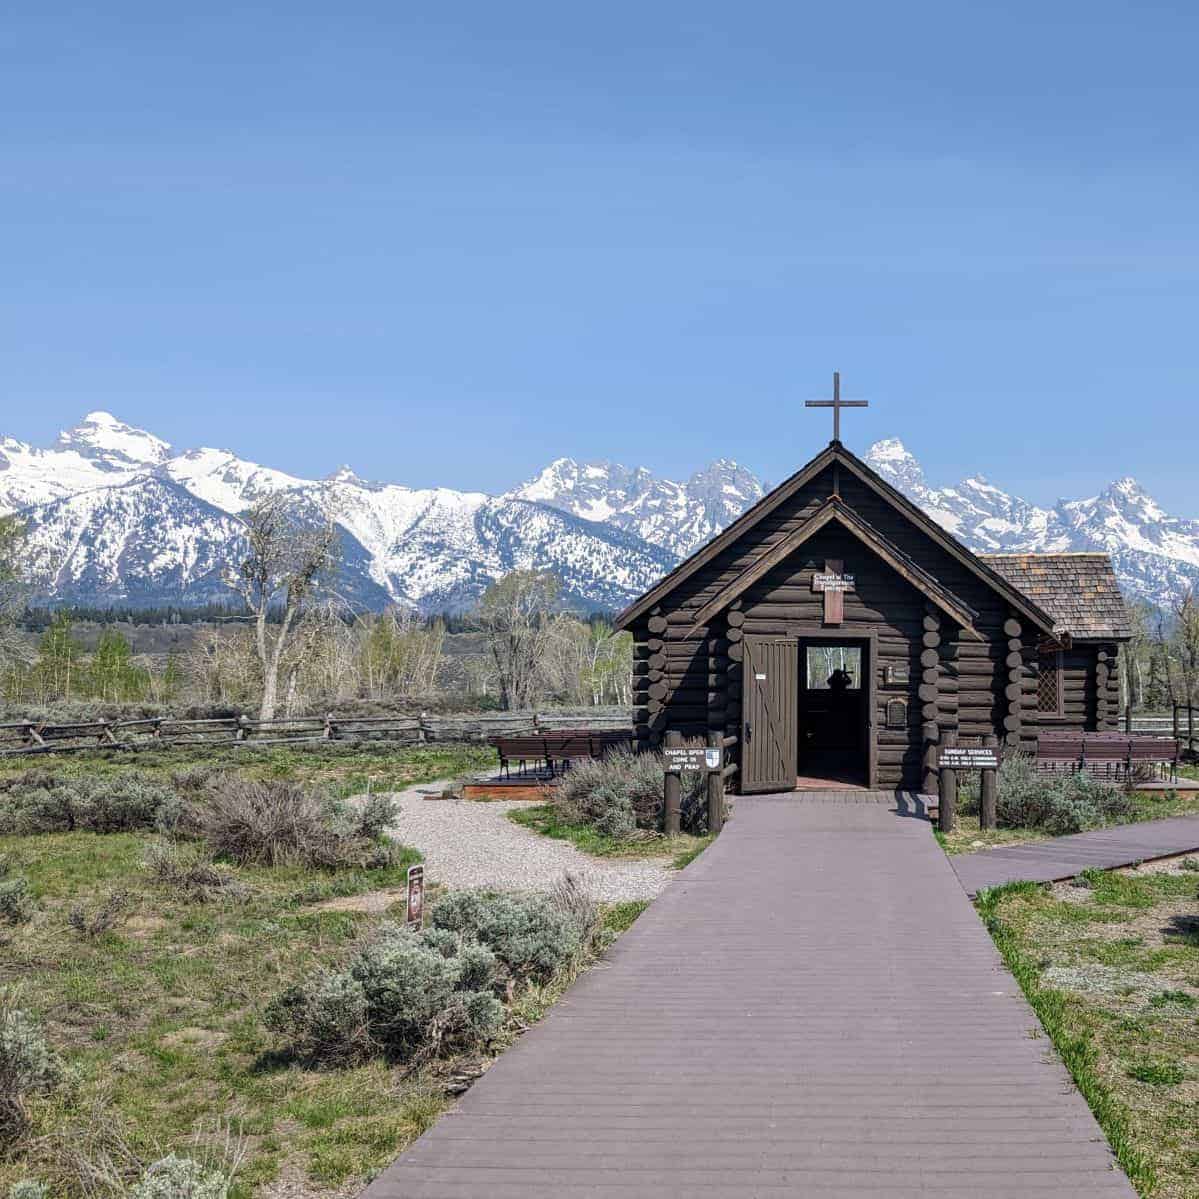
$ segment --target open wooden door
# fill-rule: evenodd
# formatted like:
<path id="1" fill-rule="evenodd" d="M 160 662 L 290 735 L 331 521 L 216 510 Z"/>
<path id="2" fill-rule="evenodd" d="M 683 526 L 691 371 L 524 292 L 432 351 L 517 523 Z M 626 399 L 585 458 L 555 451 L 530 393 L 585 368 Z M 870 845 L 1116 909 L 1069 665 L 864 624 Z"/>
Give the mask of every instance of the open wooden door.
<path id="1" fill-rule="evenodd" d="M 796 639 L 757 637 L 746 637 L 745 643 L 742 723 L 741 788 L 744 793 L 795 790 L 797 775 L 798 719 L 798 643 Z"/>

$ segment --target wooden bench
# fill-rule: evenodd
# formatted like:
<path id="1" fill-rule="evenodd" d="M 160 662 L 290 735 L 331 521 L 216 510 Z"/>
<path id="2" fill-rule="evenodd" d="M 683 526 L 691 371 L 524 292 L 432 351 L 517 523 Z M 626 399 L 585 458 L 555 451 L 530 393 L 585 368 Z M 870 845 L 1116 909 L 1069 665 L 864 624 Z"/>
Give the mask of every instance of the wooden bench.
<path id="1" fill-rule="evenodd" d="M 568 768 L 572 760 L 601 757 L 616 747 L 632 747 L 632 731 L 619 730 L 572 730 L 557 732 L 548 731 L 530 735 L 498 735 L 488 738 L 488 742 L 499 753 L 501 773 L 510 776 L 512 763 L 517 763 L 521 774 L 528 772 L 529 764 L 544 763 L 544 767 L 551 775 Z"/>
<path id="2" fill-rule="evenodd" d="M 1049 772 L 1080 772 L 1101 778 L 1131 783 L 1144 771 L 1177 782 L 1181 745 L 1178 740 L 1143 735 L 1116 733 L 1051 732 L 1039 734 L 1037 743 L 1036 763 L 1038 770 Z"/>

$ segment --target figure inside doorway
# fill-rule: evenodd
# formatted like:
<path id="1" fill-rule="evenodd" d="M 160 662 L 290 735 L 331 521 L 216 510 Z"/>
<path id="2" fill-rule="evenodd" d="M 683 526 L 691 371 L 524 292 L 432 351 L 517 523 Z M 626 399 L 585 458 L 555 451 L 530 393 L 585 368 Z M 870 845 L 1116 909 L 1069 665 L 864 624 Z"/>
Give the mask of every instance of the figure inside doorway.
<path id="1" fill-rule="evenodd" d="M 842 699 L 850 689 L 853 680 L 851 674 L 842 667 L 834 670 L 827 679 L 827 685 L 834 700 Z"/>

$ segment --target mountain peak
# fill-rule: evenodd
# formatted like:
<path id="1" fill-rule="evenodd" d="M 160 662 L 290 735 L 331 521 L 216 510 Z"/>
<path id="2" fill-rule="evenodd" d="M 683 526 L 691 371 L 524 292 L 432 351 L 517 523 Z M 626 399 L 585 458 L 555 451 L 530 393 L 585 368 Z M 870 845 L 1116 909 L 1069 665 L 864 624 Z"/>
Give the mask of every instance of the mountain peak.
<path id="1" fill-rule="evenodd" d="M 866 463 L 901 490 L 918 492 L 925 487 L 923 471 L 918 461 L 899 438 L 886 438 L 872 444 L 865 457 Z"/>
<path id="2" fill-rule="evenodd" d="M 61 432 L 54 448 L 74 452 L 107 470 L 124 470 L 163 463 L 170 457 L 171 448 L 168 443 L 146 431 L 124 423 L 107 411 L 97 410 L 88 413 L 78 425 Z"/>

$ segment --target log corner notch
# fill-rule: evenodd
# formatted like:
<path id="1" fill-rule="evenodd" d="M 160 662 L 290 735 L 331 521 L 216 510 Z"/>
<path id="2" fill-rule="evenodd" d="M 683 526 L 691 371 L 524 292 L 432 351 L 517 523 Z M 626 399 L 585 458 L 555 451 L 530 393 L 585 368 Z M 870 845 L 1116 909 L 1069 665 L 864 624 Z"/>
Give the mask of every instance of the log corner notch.
<path id="1" fill-rule="evenodd" d="M 927 795 L 937 795 L 939 788 L 938 753 L 942 717 L 940 701 L 941 667 L 941 625 L 940 614 L 932 604 L 926 604 L 923 621 L 922 646 L 920 660 L 922 671 L 917 695 L 921 702 L 922 732 L 922 792 Z"/>
<path id="2" fill-rule="evenodd" d="M 1022 726 L 1024 657 L 1023 630 L 1016 613 L 1012 612 L 1004 623 L 1003 632 L 1007 638 L 1007 683 L 1004 694 L 1007 701 L 1007 712 L 1003 719 L 1004 743 L 1010 748 L 1019 748 L 1021 742 Z"/>

